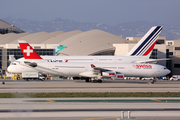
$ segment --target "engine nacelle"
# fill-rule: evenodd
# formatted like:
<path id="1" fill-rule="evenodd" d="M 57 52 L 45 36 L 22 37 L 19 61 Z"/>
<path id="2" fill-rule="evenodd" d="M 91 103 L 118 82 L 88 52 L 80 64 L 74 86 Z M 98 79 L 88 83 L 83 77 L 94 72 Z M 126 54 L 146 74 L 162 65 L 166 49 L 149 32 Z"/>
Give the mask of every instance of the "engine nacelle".
<path id="1" fill-rule="evenodd" d="M 114 78 L 119 79 L 124 79 L 124 74 L 116 74 L 116 77 Z"/>
<path id="2" fill-rule="evenodd" d="M 102 76 L 105 77 L 115 77 L 116 76 L 116 72 L 112 71 L 105 71 L 107 72 L 102 72 Z"/>
<path id="3" fill-rule="evenodd" d="M 110 77 L 118 79 L 123 79 L 124 78 L 124 74 L 117 73 L 113 71 L 105 71 L 107 72 L 102 72 L 102 77 Z M 89 77 L 98 77 L 98 73 L 94 73 L 93 71 L 85 71 L 87 72 L 83 72 L 79 74 L 80 76 Z M 100 74 L 100 73 L 99 72 L 99 74 Z"/>
<path id="4" fill-rule="evenodd" d="M 94 72 L 92 71 L 85 71 L 87 72 L 83 72 L 79 74 L 80 76 L 89 77 L 97 77 L 98 75 L 99 74 L 94 74 Z"/>

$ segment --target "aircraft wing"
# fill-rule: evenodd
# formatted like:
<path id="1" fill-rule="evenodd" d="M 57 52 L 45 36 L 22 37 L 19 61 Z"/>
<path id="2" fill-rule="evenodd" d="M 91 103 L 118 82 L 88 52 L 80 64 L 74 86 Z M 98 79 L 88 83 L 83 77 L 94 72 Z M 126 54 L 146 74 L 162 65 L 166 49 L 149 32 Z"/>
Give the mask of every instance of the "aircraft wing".
<path id="1" fill-rule="evenodd" d="M 93 68 L 93 71 L 96 72 L 101 72 L 112 71 L 110 70 L 98 67 L 94 66 L 96 65 L 91 64 L 91 68 Z"/>
<path id="2" fill-rule="evenodd" d="M 155 63 L 159 61 L 162 61 L 171 60 L 171 58 L 165 58 L 161 59 L 149 59 L 141 61 L 136 61 L 133 63 Z"/>
<path id="3" fill-rule="evenodd" d="M 39 65 L 35 62 L 24 61 L 24 63 L 21 63 L 22 65 L 33 68 L 34 69 L 46 74 L 57 75 L 57 74 L 59 75 L 63 74 L 61 73 L 56 71 L 48 68 L 46 67 L 44 67 Z"/>
<path id="4" fill-rule="evenodd" d="M 124 78 L 124 74 L 123 74 L 119 72 L 114 71 L 107 69 L 99 67 L 94 66 L 96 65 L 91 64 L 91 68 L 93 68 L 93 74 L 95 74 L 99 76 L 100 77 L 111 77 L 120 78 Z"/>

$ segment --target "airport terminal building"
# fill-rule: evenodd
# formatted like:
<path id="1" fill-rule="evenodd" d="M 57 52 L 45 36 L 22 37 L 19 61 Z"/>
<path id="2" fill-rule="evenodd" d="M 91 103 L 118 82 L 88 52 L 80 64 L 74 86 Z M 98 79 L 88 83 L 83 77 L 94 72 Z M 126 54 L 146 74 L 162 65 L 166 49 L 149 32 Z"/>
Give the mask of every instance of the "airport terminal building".
<path id="1" fill-rule="evenodd" d="M 45 32 L 31 33 L 25 32 L 19 29 L 14 26 L 9 24 L 4 21 L 0 20 L 0 69 L 4 74 L 7 68 L 10 63 L 9 59 L 9 55 L 13 55 L 17 59 L 23 57 L 23 56 L 18 43 L 18 40 L 24 40 L 31 44 L 32 47 L 36 50 L 38 54 L 43 55 L 100 55 L 126 55 L 131 49 L 142 37 L 128 37 L 125 39 L 120 36 L 117 36 L 110 33 L 99 30 L 92 30 L 84 32 L 78 30 L 66 32 L 61 31 L 57 31 L 49 33 Z M 180 70 L 180 40 L 166 40 L 166 36 L 160 36 L 150 57 L 155 59 L 164 58 L 174 58 L 170 61 L 163 61 L 157 63 L 163 65 L 172 71 L 171 75 L 178 75 Z"/>

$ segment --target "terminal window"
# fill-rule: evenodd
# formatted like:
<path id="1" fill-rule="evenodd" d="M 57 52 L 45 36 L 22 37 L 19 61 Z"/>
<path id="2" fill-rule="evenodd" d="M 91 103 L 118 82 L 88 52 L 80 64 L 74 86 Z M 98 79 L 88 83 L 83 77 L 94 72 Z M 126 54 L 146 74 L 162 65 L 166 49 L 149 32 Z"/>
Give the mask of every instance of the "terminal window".
<path id="1" fill-rule="evenodd" d="M 150 57 L 152 59 L 157 59 L 157 54 L 158 50 L 157 49 L 153 49 L 152 53 Z"/>
<path id="2" fill-rule="evenodd" d="M 169 55 L 173 55 L 173 52 L 169 52 Z"/>
<path id="3" fill-rule="evenodd" d="M 172 42 L 168 42 L 168 46 L 172 45 Z"/>
<path id="4" fill-rule="evenodd" d="M 180 47 L 175 47 L 175 50 L 180 50 Z"/>
<path id="5" fill-rule="evenodd" d="M 174 64 L 174 68 L 180 68 L 180 64 Z"/>
<path id="6" fill-rule="evenodd" d="M 156 43 L 157 44 L 164 44 L 164 40 L 162 39 L 158 39 Z"/>
<path id="7" fill-rule="evenodd" d="M 7 60 L 7 65 L 8 67 L 10 63 L 9 60 L 9 55 L 14 55 L 14 58 L 17 59 L 24 57 L 23 56 L 21 49 L 7 49 L 7 56 L 4 57 L 7 57 L 8 62 Z M 36 52 L 40 55 L 52 55 L 53 57 L 54 53 L 54 49 L 35 49 Z M 0 51 L 0 59 L 1 57 L 2 51 Z"/>

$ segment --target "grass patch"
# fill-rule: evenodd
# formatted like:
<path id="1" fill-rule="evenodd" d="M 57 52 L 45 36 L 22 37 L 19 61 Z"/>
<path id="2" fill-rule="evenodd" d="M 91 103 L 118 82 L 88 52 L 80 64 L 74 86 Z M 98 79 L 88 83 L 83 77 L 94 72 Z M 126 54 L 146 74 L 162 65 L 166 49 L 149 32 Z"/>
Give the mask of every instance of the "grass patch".
<path id="1" fill-rule="evenodd" d="M 101 93 L 67 93 L 61 92 L 63 93 L 0 93 L 0 98 L 43 98 L 60 97 L 180 97 L 180 92 L 170 92 L 160 93 L 144 92 L 140 92 L 132 93 L 133 92 L 126 93 L 116 93 L 112 92 L 111 94 L 111 92 Z"/>

